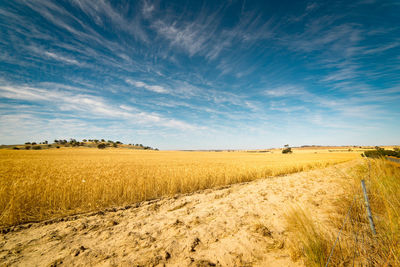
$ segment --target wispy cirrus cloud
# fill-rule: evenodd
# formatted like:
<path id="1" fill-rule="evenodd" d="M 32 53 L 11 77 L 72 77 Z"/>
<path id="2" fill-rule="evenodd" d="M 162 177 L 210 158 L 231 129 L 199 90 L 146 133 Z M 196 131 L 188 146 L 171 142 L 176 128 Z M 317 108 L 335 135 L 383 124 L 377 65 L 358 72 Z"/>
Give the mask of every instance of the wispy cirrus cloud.
<path id="1" fill-rule="evenodd" d="M 381 46 L 381 45 L 377 47 L 372 48 L 368 48 L 364 50 L 363 49 L 363 54 L 367 54 L 366 55 L 370 54 L 374 54 L 384 52 L 390 49 L 392 49 L 400 46 L 400 41 L 398 41 L 396 42 L 391 43 Z"/>
<path id="2" fill-rule="evenodd" d="M 133 81 L 129 79 L 124 80 L 129 84 L 139 88 L 144 88 L 147 90 L 152 91 L 158 93 L 168 93 L 168 90 L 161 86 L 157 85 L 150 85 L 145 83 L 141 81 Z"/>
<path id="3" fill-rule="evenodd" d="M 235 26 L 228 28 L 221 27 L 222 18 L 225 7 L 223 5 L 211 14 L 207 12 L 201 12 L 193 18 L 184 20 L 175 18 L 175 16 L 165 15 L 151 23 L 151 27 L 162 37 L 168 40 L 171 46 L 181 48 L 191 56 L 198 55 L 204 56 L 208 60 L 216 60 L 223 51 L 229 49 L 234 45 L 239 45 L 247 46 L 252 44 L 257 41 L 270 39 L 274 35 L 273 18 L 265 21 L 263 17 L 255 12 L 251 11 L 242 13 L 238 22 Z"/>
<path id="4" fill-rule="evenodd" d="M 155 5 L 149 1 L 143 1 L 142 13 L 145 18 L 147 18 L 151 17 L 152 13 L 155 9 Z"/>
<path id="5" fill-rule="evenodd" d="M 212 16 L 208 16 L 200 17 L 197 21 L 193 22 L 176 23 L 175 21 L 170 22 L 168 21 L 158 20 L 151 25 L 156 31 L 160 35 L 168 40 L 172 46 L 177 46 L 182 48 L 189 53 L 190 57 L 198 53 L 208 49 L 211 44 L 213 34 L 216 30 L 218 26 L 214 20 L 216 19 L 216 15 Z"/>
<path id="6" fill-rule="evenodd" d="M 81 66 L 83 65 L 83 64 L 74 59 L 60 55 L 56 53 L 50 52 L 45 52 L 44 54 L 50 58 L 60 61 L 65 63 L 70 64 Z"/>
<path id="7" fill-rule="evenodd" d="M 95 22 L 98 26 L 106 27 L 107 23 L 107 20 L 111 20 L 113 25 L 116 26 L 123 31 L 131 35 L 138 40 L 148 43 L 149 39 L 145 31 L 142 29 L 140 13 L 135 13 L 135 16 L 131 17 L 125 16 L 124 12 L 120 12 L 116 10 L 110 2 L 106 1 L 85 1 L 75 0 L 74 3 L 77 6 Z M 124 3 L 122 8 L 125 10 L 129 10 L 132 8 L 129 2 Z M 151 6 L 143 6 L 146 11 L 148 15 L 151 11 Z"/>
<path id="8" fill-rule="evenodd" d="M 280 86 L 272 89 L 268 89 L 263 92 L 268 96 L 273 97 L 286 97 L 301 96 L 306 97 L 310 96 L 309 92 L 307 92 L 304 88 L 300 86 L 288 85 L 283 85 L 285 86 Z"/>
<path id="9" fill-rule="evenodd" d="M 190 130 L 202 129 L 202 127 L 193 125 L 174 119 L 165 118 L 164 116 L 154 113 L 150 113 L 131 107 L 124 105 L 118 106 L 112 103 L 107 102 L 103 97 L 84 94 L 78 94 L 71 92 L 52 90 L 27 86 L 19 86 L 9 85 L 7 86 L 0 86 L 0 98 L 5 98 L 15 100 L 21 100 L 36 103 L 41 103 L 46 102 L 51 107 L 62 112 L 68 111 L 77 112 L 77 115 L 85 117 L 98 118 L 104 117 L 111 118 L 129 120 L 134 119 L 135 123 L 146 124 L 155 124 L 159 126 Z"/>

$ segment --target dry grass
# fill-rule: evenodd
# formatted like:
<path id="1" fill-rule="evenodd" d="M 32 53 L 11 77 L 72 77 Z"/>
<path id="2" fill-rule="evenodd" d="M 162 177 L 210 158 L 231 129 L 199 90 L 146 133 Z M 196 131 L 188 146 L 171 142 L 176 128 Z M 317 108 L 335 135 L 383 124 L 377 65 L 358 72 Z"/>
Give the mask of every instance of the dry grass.
<path id="1" fill-rule="evenodd" d="M 331 242 L 311 218 L 310 214 L 299 207 L 292 207 L 289 211 L 286 217 L 286 220 L 288 224 L 288 228 L 293 233 L 295 233 L 291 240 L 291 247 L 293 248 L 292 257 L 295 260 L 304 255 L 307 266 L 323 266 L 325 265 Z"/>
<path id="2" fill-rule="evenodd" d="M 353 226 L 348 228 L 348 232 L 359 237 L 357 241 L 353 239 L 351 245 L 351 253 L 356 246 L 356 255 L 361 263 L 377 266 L 400 266 L 400 165 L 381 159 L 376 160 L 369 160 L 369 163 L 363 165 L 358 168 L 355 177 L 355 187 L 353 187 L 353 193 L 360 200 L 355 206 L 350 216 Z M 360 185 L 361 178 L 365 180 L 377 234 L 376 236 L 372 236 L 364 205 Z"/>
<path id="3" fill-rule="evenodd" d="M 358 153 L 331 153 L 327 152 L 284 155 L 280 153 L 208 152 L 139 151 L 119 149 L 100 150 L 85 148 L 62 148 L 57 150 L 33 151 L 0 150 L 0 226 L 13 225 L 31 221 L 36 221 L 127 204 L 179 193 L 185 193 L 207 188 L 252 180 L 263 177 L 281 175 L 326 166 L 360 157 Z"/>
<path id="4" fill-rule="evenodd" d="M 298 241 L 295 245 L 295 251 L 294 255 L 303 256 L 309 266 L 325 266 L 328 256 L 337 236 L 340 227 L 345 222 L 342 234 L 330 260 L 330 266 L 400 266 L 400 165 L 382 159 L 374 160 L 368 160 L 350 172 L 344 175 L 348 176 L 351 182 L 344 186 L 347 192 L 345 196 L 337 201 L 338 215 L 333 221 L 335 230 L 330 233 L 324 232 L 315 226 L 315 222 L 299 208 L 289 212 L 287 220 L 291 230 L 295 230 L 294 240 Z M 366 213 L 363 195 L 361 188 L 361 179 L 365 180 L 377 234 L 373 236 Z"/>

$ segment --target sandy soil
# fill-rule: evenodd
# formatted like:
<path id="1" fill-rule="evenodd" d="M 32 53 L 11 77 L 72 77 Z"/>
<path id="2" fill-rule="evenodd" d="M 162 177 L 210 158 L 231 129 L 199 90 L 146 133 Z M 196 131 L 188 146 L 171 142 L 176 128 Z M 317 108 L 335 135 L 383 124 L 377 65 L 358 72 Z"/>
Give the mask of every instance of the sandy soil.
<path id="1" fill-rule="evenodd" d="M 334 201 L 343 193 L 342 186 L 347 178 L 343 173 L 358 162 L 353 161 L 324 169 L 265 179 L 226 187 L 140 203 L 131 207 L 117 208 L 90 214 L 79 215 L 51 221 L 23 225 L 3 232 L 0 236 L 0 265 L 33 266 L 167 266 L 303 266 L 302 260 L 293 261 L 290 256 L 290 242 L 284 216 L 290 206 L 294 204 L 307 209 L 313 214 L 314 220 L 326 224 L 334 213 Z"/>

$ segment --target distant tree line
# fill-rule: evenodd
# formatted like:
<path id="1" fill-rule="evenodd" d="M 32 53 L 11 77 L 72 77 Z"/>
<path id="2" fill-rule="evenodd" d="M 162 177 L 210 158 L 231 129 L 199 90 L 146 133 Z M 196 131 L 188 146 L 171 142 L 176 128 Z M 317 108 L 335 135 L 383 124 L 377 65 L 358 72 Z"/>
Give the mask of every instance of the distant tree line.
<path id="1" fill-rule="evenodd" d="M 88 147 L 96 147 L 100 149 L 104 149 L 108 147 L 112 147 L 117 148 L 124 144 L 120 141 L 117 141 L 101 139 L 82 139 L 82 141 L 79 141 L 73 138 L 68 139 L 70 140 L 62 139 L 55 139 L 53 144 L 56 148 L 60 148 L 60 146 L 71 147 L 87 146 Z M 47 140 L 42 142 L 36 143 L 38 142 L 25 142 L 25 149 L 28 150 L 32 149 L 35 150 L 39 150 L 45 147 L 41 145 L 46 145 L 46 148 L 53 147 Z M 149 146 L 145 146 L 142 144 L 135 144 L 131 143 L 126 147 L 128 148 L 132 147 L 136 149 L 151 150 L 158 150 L 157 148 L 153 148 Z M 13 147 L 13 149 L 17 150 L 21 149 L 18 147 Z"/>

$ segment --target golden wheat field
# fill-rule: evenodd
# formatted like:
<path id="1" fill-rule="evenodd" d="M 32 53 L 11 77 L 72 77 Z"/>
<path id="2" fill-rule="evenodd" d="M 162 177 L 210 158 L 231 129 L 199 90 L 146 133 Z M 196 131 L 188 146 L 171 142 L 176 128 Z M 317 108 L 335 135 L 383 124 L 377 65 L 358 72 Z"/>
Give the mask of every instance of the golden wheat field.
<path id="1" fill-rule="evenodd" d="M 26 151 L 0 150 L 0 226 L 7 226 L 32 221 L 38 221 L 72 214 L 97 210 L 109 207 L 129 204 L 145 200 L 229 184 L 249 181 L 264 177 L 282 175 L 325 166 L 350 160 L 359 157 L 359 152 L 338 152 L 318 151 L 296 153 L 285 155 L 277 151 L 273 153 L 219 152 L 144 151 L 121 149 L 98 150 L 86 148 L 63 148 L 58 150 Z"/>

